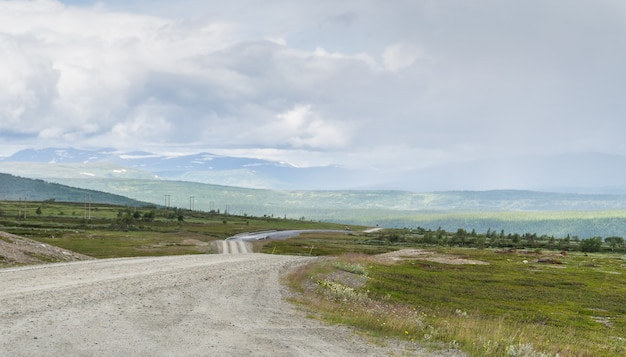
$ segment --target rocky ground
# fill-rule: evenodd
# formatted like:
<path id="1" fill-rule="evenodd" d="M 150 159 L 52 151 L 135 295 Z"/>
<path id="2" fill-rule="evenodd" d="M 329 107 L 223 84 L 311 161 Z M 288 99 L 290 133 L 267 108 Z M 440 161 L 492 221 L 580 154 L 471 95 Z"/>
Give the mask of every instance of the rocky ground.
<path id="1" fill-rule="evenodd" d="M 26 238 L 4 232 L 0 232 L 0 267 L 7 266 L 31 264 L 36 264 L 52 262 L 62 262 L 93 259 L 91 257 L 73 252 L 57 247 L 42 243 Z"/>

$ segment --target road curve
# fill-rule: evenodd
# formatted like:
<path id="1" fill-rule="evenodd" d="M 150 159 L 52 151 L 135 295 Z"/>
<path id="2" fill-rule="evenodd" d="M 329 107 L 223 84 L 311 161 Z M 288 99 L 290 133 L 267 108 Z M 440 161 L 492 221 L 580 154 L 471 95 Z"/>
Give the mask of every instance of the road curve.
<path id="1" fill-rule="evenodd" d="M 253 253 L 252 243 L 246 241 L 240 240 L 219 240 L 212 243 L 217 253 L 222 254 L 246 254 Z"/>
<path id="2" fill-rule="evenodd" d="M 306 318 L 291 305 L 283 301 L 284 290 L 278 282 L 279 274 L 289 268 L 315 258 L 253 254 L 232 255 L 201 255 L 100 260 L 0 269 L 0 350 L 2 355 L 19 356 L 48 356 L 53 355 L 98 356 L 126 355 L 141 356 L 235 356 L 242 355 L 265 356 L 339 356 L 387 355 L 406 352 L 406 346 L 399 350 L 396 342 L 385 347 L 368 343 L 346 328 L 325 325 L 318 321 Z M 422 350 L 411 348 L 411 354 L 424 355 Z"/>
<path id="3" fill-rule="evenodd" d="M 310 229 L 305 230 L 292 230 L 274 231 L 252 232 L 241 233 L 227 238 L 226 241 L 249 241 L 249 242 L 268 239 L 275 240 L 283 240 L 291 238 L 296 237 L 304 233 L 334 233 L 345 234 L 350 233 L 350 231 L 342 230 L 332 230 Z"/>

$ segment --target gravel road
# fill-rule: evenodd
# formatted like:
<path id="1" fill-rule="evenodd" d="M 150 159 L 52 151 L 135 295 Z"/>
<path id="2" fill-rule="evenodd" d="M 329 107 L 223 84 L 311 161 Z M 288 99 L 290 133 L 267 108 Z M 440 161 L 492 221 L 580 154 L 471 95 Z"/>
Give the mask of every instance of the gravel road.
<path id="1" fill-rule="evenodd" d="M 430 355 L 422 350 L 392 342 L 385 345 L 375 344 L 343 327 L 331 326 L 310 318 L 282 299 L 285 292 L 278 282 L 279 275 L 289 268 L 313 258 L 256 254 L 204 255 L 97 260 L 0 269 L 0 354 L 10 356 L 108 356 L 119 355 L 142 356 L 344 356 Z"/>

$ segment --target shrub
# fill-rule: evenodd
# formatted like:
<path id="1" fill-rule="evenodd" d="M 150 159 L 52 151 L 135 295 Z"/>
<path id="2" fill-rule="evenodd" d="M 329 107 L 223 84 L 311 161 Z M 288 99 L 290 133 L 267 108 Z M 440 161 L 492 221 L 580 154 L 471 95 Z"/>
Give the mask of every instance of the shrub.
<path id="1" fill-rule="evenodd" d="M 593 238 L 585 239 L 580 242 L 580 250 L 583 252 L 599 252 L 601 249 L 602 243 L 602 239 L 599 237 L 595 237 Z"/>

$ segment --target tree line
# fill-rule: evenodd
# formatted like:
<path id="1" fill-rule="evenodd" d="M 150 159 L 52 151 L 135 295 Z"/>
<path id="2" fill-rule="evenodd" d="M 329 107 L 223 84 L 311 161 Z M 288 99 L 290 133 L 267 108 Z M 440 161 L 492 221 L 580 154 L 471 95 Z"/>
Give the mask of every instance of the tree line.
<path id="1" fill-rule="evenodd" d="M 456 232 L 445 231 L 441 227 L 435 230 L 418 227 L 414 229 L 405 228 L 379 233 L 379 240 L 389 243 L 412 243 L 428 245 L 445 246 L 472 247 L 481 249 L 488 248 L 542 249 L 569 251 L 594 252 L 606 251 L 626 253 L 626 244 L 624 238 L 619 236 L 601 237 L 594 237 L 582 239 L 575 235 L 561 238 L 533 233 L 506 233 L 502 230 L 498 232 L 490 229 L 485 233 L 477 233 L 473 228 L 470 232 L 460 227 Z"/>

